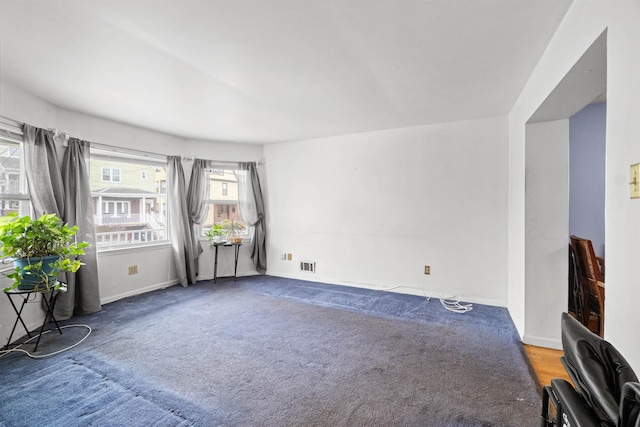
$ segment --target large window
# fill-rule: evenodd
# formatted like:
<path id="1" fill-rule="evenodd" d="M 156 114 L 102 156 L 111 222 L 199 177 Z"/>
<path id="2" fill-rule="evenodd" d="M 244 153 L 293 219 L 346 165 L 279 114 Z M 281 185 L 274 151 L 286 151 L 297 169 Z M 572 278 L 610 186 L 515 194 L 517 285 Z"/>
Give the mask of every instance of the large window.
<path id="1" fill-rule="evenodd" d="M 26 181 L 22 151 L 22 143 L 0 138 L 0 221 L 6 217 L 9 213 L 16 213 L 20 215 L 30 215 L 30 201 Z"/>
<path id="2" fill-rule="evenodd" d="M 94 219 L 96 230 L 96 243 L 98 248 L 145 244 L 167 240 L 166 159 L 161 156 L 147 156 L 110 151 L 106 149 L 91 147 L 90 182 Z"/>
<path id="3" fill-rule="evenodd" d="M 206 220 L 202 225 L 204 233 L 215 225 L 220 225 L 229 230 L 233 223 L 236 235 L 246 236 L 248 231 L 240 214 L 238 198 L 238 183 L 236 171 L 231 169 L 213 169 L 209 171 L 210 187 L 210 193 L 208 202 L 210 206 L 208 216 Z"/>

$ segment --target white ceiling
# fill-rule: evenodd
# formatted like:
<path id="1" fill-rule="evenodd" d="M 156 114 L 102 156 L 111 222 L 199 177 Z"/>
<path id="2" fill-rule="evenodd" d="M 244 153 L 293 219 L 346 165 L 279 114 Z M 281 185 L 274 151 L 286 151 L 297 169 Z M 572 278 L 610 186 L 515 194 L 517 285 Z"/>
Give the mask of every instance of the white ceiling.
<path id="1" fill-rule="evenodd" d="M 271 143 L 495 116 L 507 114 L 573 0 L 208 0 L 0 0 L 0 78 L 61 107 L 189 138 L 236 142 Z"/>

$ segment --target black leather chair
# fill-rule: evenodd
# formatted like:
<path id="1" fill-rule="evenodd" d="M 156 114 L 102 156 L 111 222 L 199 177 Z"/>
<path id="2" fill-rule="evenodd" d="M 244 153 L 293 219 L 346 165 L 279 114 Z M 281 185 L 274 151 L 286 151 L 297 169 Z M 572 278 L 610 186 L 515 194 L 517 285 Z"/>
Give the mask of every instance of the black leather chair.
<path id="1" fill-rule="evenodd" d="M 570 315 L 563 313 L 561 321 L 562 339 L 564 354 L 561 360 L 575 387 L 564 379 L 553 379 L 550 386 L 543 387 L 543 395 L 541 427 L 564 426 L 578 427 L 593 426 L 640 427 L 640 385 L 634 372 L 622 355 L 609 343 L 592 332 Z"/>

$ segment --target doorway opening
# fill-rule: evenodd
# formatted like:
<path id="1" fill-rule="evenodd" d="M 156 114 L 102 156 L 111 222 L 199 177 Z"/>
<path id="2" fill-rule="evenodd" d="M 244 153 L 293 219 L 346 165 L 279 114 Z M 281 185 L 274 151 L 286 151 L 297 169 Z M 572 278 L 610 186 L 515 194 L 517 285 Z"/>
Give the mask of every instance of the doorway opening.
<path id="1" fill-rule="evenodd" d="M 569 235 L 572 236 L 569 248 L 568 312 L 595 333 L 603 337 L 604 327 L 605 218 L 605 165 L 606 143 L 606 102 L 601 98 L 590 104 L 569 119 Z"/>
<path id="2" fill-rule="evenodd" d="M 572 130 L 572 121 L 584 125 L 581 114 L 588 115 L 591 109 L 604 108 L 603 120 L 606 124 L 606 68 L 606 55 L 607 33 L 605 30 L 592 44 L 540 106 L 526 124 L 525 149 L 525 334 L 527 341 L 549 347 L 561 344 L 554 337 L 560 337 L 560 313 L 569 311 L 570 294 L 568 253 L 571 232 L 583 234 L 586 238 L 597 235 L 574 228 L 580 221 L 571 219 L 571 215 L 579 206 L 570 201 L 574 191 L 582 184 L 586 184 L 586 177 L 570 184 L 571 169 L 578 166 L 585 166 L 587 160 L 572 156 L 580 154 L 578 149 L 570 150 L 570 134 L 577 135 L 577 130 Z M 600 220 L 601 237 L 593 237 L 604 256 L 604 193 L 602 193 L 602 215 Z M 604 155 L 601 156 L 603 174 L 599 179 L 595 177 L 592 169 L 587 168 L 590 178 L 599 180 L 598 185 L 604 190 Z"/>

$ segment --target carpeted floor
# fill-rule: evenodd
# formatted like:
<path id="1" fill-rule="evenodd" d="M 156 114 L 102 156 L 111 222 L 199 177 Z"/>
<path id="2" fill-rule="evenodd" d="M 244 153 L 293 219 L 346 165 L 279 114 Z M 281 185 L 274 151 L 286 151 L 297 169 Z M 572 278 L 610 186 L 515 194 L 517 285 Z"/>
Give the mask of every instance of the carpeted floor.
<path id="1" fill-rule="evenodd" d="M 9 426 L 391 426 L 537 426 L 540 401 L 507 309 L 477 305 L 467 314 L 448 313 L 438 301 L 407 295 L 261 276 L 217 283 L 201 282 L 188 288 L 174 287 L 110 303 L 98 314 L 73 318 L 66 324 L 87 324 L 94 330 L 87 340 L 73 350 L 37 361 L 16 353 L 0 358 L 0 425 Z M 83 336 L 84 328 L 67 328 L 62 335 L 52 333 L 45 336 L 37 353 L 52 352 Z"/>

